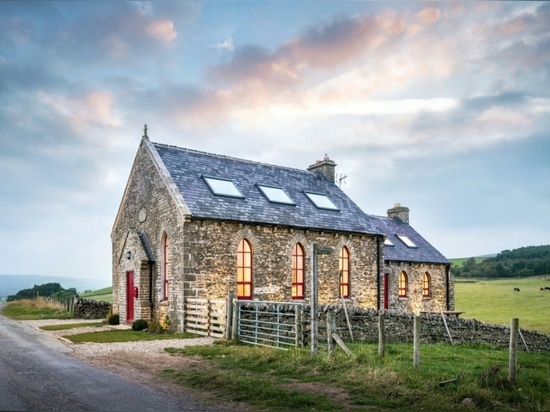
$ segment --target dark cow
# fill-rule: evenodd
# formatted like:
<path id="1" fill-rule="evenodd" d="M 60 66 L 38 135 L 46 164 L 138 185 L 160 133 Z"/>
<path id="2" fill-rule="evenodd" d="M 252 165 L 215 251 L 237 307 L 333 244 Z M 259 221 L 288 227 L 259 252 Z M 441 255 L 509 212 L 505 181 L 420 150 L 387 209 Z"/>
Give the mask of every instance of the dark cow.
<path id="1" fill-rule="evenodd" d="M 520 292 L 520 289 L 518 288 L 514 288 L 514 292 Z"/>
<path id="2" fill-rule="evenodd" d="M 550 287 L 546 287 L 543 289 L 547 290 L 550 290 Z"/>

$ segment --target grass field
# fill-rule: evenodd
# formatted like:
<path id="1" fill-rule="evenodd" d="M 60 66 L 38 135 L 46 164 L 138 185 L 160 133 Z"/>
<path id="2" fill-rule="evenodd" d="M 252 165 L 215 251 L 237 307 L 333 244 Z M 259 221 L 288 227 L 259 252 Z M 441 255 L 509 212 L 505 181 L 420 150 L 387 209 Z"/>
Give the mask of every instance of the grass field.
<path id="1" fill-rule="evenodd" d="M 455 279 L 455 309 L 465 311 L 463 317 L 476 319 L 483 322 L 509 325 L 511 318 L 518 318 L 520 328 L 533 329 L 550 335 L 550 290 L 541 291 L 540 287 L 550 287 L 550 276 L 540 277 L 489 280 L 461 279 Z M 521 292 L 515 292 L 513 288 L 519 288 Z"/>
<path id="2" fill-rule="evenodd" d="M 32 300 L 28 299 L 9 302 L 2 308 L 2 315 L 12 319 L 21 320 L 52 319 L 69 319 L 73 318 L 73 314 L 66 311 L 64 305 L 58 302 L 39 297 L 39 298 Z"/>
<path id="3" fill-rule="evenodd" d="M 105 288 L 93 291 L 85 292 L 80 294 L 80 297 L 87 299 L 98 301 L 102 301 L 112 303 L 112 287 L 107 287 Z"/>
<path id="4" fill-rule="evenodd" d="M 227 401 L 248 403 L 257 410 L 270 411 L 346 411 L 401 410 L 405 411 L 496 410 L 504 411 L 535 410 L 550 410 L 550 383 L 548 379 L 550 356 L 547 352 L 520 352 L 518 362 L 521 368 L 516 385 L 508 380 L 508 350 L 475 345 L 454 345 L 443 344 L 422 346 L 421 365 L 418 369 L 412 367 L 412 344 L 392 344 L 383 358 L 378 357 L 378 344 L 348 343 L 353 356 L 347 356 L 340 348 L 329 355 L 321 353 L 313 357 L 308 350 L 293 350 L 285 351 L 268 348 L 233 345 L 196 346 L 179 349 L 166 349 L 171 353 L 192 358 L 201 357 L 201 362 L 185 363 L 185 368 L 164 370 L 162 376 L 184 386 L 213 391 Z M 464 399 L 470 399 L 470 404 L 463 403 Z"/>
<path id="5" fill-rule="evenodd" d="M 454 259 L 450 259 L 450 260 L 454 267 L 462 267 L 466 261 L 467 261 L 472 258 L 452 258 Z M 474 259 L 476 263 L 477 264 L 486 259 L 486 257 L 475 257 Z"/>

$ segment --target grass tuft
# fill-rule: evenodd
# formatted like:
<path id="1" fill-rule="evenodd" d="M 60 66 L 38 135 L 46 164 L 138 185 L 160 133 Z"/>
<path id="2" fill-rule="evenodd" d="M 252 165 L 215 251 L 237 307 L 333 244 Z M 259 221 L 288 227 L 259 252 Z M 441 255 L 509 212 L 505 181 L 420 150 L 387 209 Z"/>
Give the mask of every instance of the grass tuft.
<path id="1" fill-rule="evenodd" d="M 14 301 L 6 303 L 3 308 L 2 314 L 10 319 L 19 320 L 57 319 L 71 319 L 74 317 L 73 313 L 66 311 L 64 305 L 55 300 L 51 300 L 41 297 L 32 300 L 28 299 Z"/>

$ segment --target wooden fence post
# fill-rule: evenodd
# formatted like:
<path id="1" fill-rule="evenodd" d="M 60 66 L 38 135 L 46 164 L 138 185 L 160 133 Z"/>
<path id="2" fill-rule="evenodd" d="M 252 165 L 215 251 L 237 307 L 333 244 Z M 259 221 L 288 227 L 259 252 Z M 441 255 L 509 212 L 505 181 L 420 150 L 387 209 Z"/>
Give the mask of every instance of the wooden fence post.
<path id="1" fill-rule="evenodd" d="M 512 318 L 511 321 L 510 333 L 509 356 L 509 379 L 512 383 L 516 383 L 517 373 L 517 360 L 518 342 L 519 318 Z"/>
<path id="2" fill-rule="evenodd" d="M 421 319 L 419 315 L 415 315 L 414 317 L 413 336 L 414 334 L 413 343 L 413 368 L 418 369 L 420 365 L 420 335 L 421 323 Z"/>
<path id="3" fill-rule="evenodd" d="M 233 310 L 233 317 L 231 331 L 232 329 L 232 340 L 234 341 L 238 341 L 238 327 L 240 311 L 239 305 L 238 301 L 237 301 Z"/>
<path id="4" fill-rule="evenodd" d="M 334 349 L 335 348 L 334 341 L 332 334 L 336 332 L 336 317 L 334 312 L 329 311 L 326 318 L 327 336 L 328 352 L 331 353 Z"/>
<path id="5" fill-rule="evenodd" d="M 311 317 L 311 351 L 312 355 L 316 355 L 318 351 L 318 320 L 317 318 L 318 300 L 317 259 L 317 246 L 315 242 L 312 242 L 311 247 L 311 302 L 310 300 L 311 309 L 310 313 Z"/>
<path id="6" fill-rule="evenodd" d="M 295 308 L 295 318 L 296 340 L 296 348 L 303 348 L 304 344 L 303 325 L 303 306 L 298 304 Z"/>
<path id="7" fill-rule="evenodd" d="M 226 325 L 224 335 L 224 339 L 229 340 L 231 339 L 232 334 L 232 330 L 233 308 L 233 291 L 229 290 L 228 293 L 226 303 Z"/>
<path id="8" fill-rule="evenodd" d="M 353 332 L 351 324 L 349 318 L 346 306 L 345 300 L 342 296 L 342 303 L 345 315 L 349 333 L 350 333 L 350 337 L 352 342 L 354 341 Z"/>
<path id="9" fill-rule="evenodd" d="M 385 354 L 385 330 L 384 317 L 384 313 L 379 313 L 378 323 L 379 335 L 378 353 L 380 358 L 383 358 Z"/>

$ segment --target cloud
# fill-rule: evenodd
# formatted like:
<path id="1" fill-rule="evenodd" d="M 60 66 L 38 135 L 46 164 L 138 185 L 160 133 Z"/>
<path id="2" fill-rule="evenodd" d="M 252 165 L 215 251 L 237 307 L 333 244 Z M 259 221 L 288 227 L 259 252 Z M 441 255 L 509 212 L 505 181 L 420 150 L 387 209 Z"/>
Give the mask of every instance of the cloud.
<path id="1" fill-rule="evenodd" d="M 220 43 L 216 44 L 214 46 L 210 46 L 213 48 L 218 49 L 223 49 L 231 51 L 233 51 L 235 48 L 234 42 L 232 37 L 228 36 Z"/>

